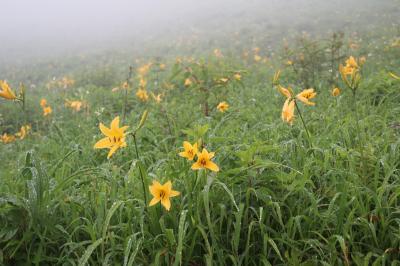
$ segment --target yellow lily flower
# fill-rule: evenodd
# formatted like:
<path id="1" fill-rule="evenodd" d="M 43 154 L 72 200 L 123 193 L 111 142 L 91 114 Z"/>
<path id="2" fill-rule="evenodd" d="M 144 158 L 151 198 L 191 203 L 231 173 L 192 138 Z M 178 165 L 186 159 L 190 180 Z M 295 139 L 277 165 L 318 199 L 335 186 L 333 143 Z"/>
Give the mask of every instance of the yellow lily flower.
<path id="1" fill-rule="evenodd" d="M 278 87 L 279 92 L 284 96 L 287 98 L 291 98 L 292 96 L 292 92 L 290 88 L 288 87 L 287 89 L 283 87 L 280 84 Z"/>
<path id="2" fill-rule="evenodd" d="M 278 70 L 274 73 L 273 80 L 273 85 L 279 84 L 278 83 L 281 71 L 279 70 Z"/>
<path id="3" fill-rule="evenodd" d="M 147 91 L 144 89 L 141 88 L 137 90 L 136 95 L 140 100 L 144 102 L 148 100 L 149 97 Z"/>
<path id="4" fill-rule="evenodd" d="M 16 95 L 14 93 L 11 89 L 7 82 L 5 81 L 0 80 L 0 86 L 1 90 L 0 93 L 0 97 L 1 97 L 8 100 L 13 100 L 17 99 Z"/>
<path id="5" fill-rule="evenodd" d="M 294 118 L 295 100 L 288 98 L 287 98 L 283 106 L 281 116 L 283 121 L 292 124 L 294 119 Z"/>
<path id="6" fill-rule="evenodd" d="M 150 186 L 149 187 L 150 192 L 154 198 L 150 201 L 149 206 L 153 206 L 159 202 L 163 205 L 166 210 L 169 211 L 171 206 L 170 198 L 173 197 L 180 195 L 180 192 L 173 190 L 172 189 L 172 185 L 171 181 L 168 181 L 163 185 L 156 181 L 153 181 L 152 185 Z"/>
<path id="7" fill-rule="evenodd" d="M 197 143 L 196 143 L 192 145 L 187 141 L 184 141 L 183 144 L 184 151 L 179 153 L 179 156 L 186 158 L 191 161 L 192 161 L 198 152 L 198 147 Z"/>
<path id="8" fill-rule="evenodd" d="M 217 109 L 221 112 L 225 112 L 227 109 L 228 111 L 229 105 L 227 102 L 223 101 L 224 102 L 220 102 L 217 107 Z"/>
<path id="9" fill-rule="evenodd" d="M 314 89 L 310 88 L 311 89 L 306 89 L 302 91 L 302 92 L 297 95 L 296 94 L 296 98 L 307 105 L 311 105 L 311 106 L 315 105 L 315 103 L 308 100 L 314 98 L 317 94 L 318 93 L 314 92 Z"/>
<path id="10" fill-rule="evenodd" d="M 221 78 L 218 80 L 222 83 L 226 83 L 230 80 L 227 78 Z"/>
<path id="11" fill-rule="evenodd" d="M 143 65 L 137 69 L 137 71 L 139 75 L 139 76 L 143 77 L 144 76 L 149 72 L 150 68 L 152 65 L 152 63 L 148 63 L 144 65 Z"/>
<path id="12" fill-rule="evenodd" d="M 83 102 L 79 101 L 72 101 L 70 107 L 71 105 L 71 108 L 78 112 L 80 111 L 82 106 L 83 106 Z"/>
<path id="13" fill-rule="evenodd" d="M 258 55 L 254 55 L 254 61 L 259 62 L 262 58 L 262 57 Z"/>
<path id="14" fill-rule="evenodd" d="M 15 136 L 11 135 L 9 135 L 6 133 L 2 134 L 4 135 L 0 135 L 0 139 L 2 143 L 3 142 L 5 144 L 7 144 L 15 141 L 16 140 Z"/>
<path id="15" fill-rule="evenodd" d="M 360 78 L 359 71 L 360 67 L 358 64 L 356 59 L 352 56 L 351 56 L 345 61 L 346 65 L 344 67 L 341 63 L 339 66 L 339 71 L 341 75 L 343 80 L 346 84 L 349 87 L 353 89 L 357 87 Z M 351 80 L 350 82 L 348 76 L 351 76 Z M 364 62 L 359 62 L 362 63 Z"/>
<path id="16" fill-rule="evenodd" d="M 185 87 L 188 87 L 192 85 L 192 82 L 190 78 L 186 78 L 188 79 L 185 79 L 184 84 Z"/>
<path id="17" fill-rule="evenodd" d="M 47 100 L 43 98 L 42 98 L 40 102 L 40 105 L 43 109 L 46 105 L 47 107 Z"/>
<path id="18" fill-rule="evenodd" d="M 139 83 L 139 87 L 144 88 L 146 87 L 147 83 L 147 81 L 143 78 L 141 78 Z"/>
<path id="19" fill-rule="evenodd" d="M 197 160 L 191 167 L 192 170 L 207 169 L 217 172 L 219 171 L 219 167 L 213 162 L 210 160 L 214 157 L 215 153 L 214 152 L 210 152 L 210 153 L 204 148 L 201 153 L 199 153 L 197 154 L 198 158 Z"/>
<path id="20" fill-rule="evenodd" d="M 101 131 L 106 137 L 98 141 L 94 146 L 95 149 L 103 149 L 105 148 L 110 149 L 107 158 L 109 158 L 120 148 L 126 147 L 127 145 L 125 141 L 126 134 L 125 132 L 128 128 L 128 126 L 119 127 L 119 124 L 120 120 L 118 115 L 111 123 L 110 128 L 108 128 L 101 123 L 100 122 L 99 127 Z"/>
<path id="21" fill-rule="evenodd" d="M 67 106 L 76 111 L 77 112 L 79 112 L 83 106 L 84 105 L 82 101 L 71 101 L 67 100 L 66 102 L 66 106 Z"/>
<path id="22" fill-rule="evenodd" d="M 152 91 L 151 94 L 151 95 L 154 100 L 157 104 L 160 104 L 161 103 L 163 94 L 159 94 L 155 95 Z"/>
<path id="23" fill-rule="evenodd" d="M 358 68 L 358 65 L 356 59 L 352 56 L 350 56 L 345 62 L 347 67 L 356 68 Z"/>
<path id="24" fill-rule="evenodd" d="M 334 88 L 333 89 L 331 93 L 333 97 L 334 96 L 335 97 L 340 95 L 341 91 L 338 87 L 336 87 Z"/>
<path id="25" fill-rule="evenodd" d="M 45 106 L 47 107 L 43 107 L 43 116 L 47 116 L 51 114 L 52 112 L 52 108 L 49 106 Z"/>
<path id="26" fill-rule="evenodd" d="M 31 128 L 31 126 L 30 125 L 26 125 L 21 127 L 19 132 L 15 134 L 15 136 L 20 138 L 21 140 L 24 139 L 29 132 Z"/>
<path id="27" fill-rule="evenodd" d="M 241 75 L 240 73 L 235 73 L 233 76 L 235 80 L 240 81 L 242 76 Z"/>

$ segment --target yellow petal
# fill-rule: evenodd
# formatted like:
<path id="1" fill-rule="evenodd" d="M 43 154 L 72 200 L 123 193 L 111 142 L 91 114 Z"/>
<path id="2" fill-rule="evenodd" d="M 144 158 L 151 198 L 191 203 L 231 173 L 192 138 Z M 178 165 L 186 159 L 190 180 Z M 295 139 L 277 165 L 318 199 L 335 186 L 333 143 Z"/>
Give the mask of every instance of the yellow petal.
<path id="1" fill-rule="evenodd" d="M 162 188 L 162 185 L 158 182 L 154 180 L 151 186 L 149 186 L 149 190 L 151 194 L 155 197 L 159 197 L 159 193 Z"/>
<path id="2" fill-rule="evenodd" d="M 283 106 L 282 111 L 281 117 L 284 122 L 292 123 L 294 116 L 295 101 L 288 98 L 285 102 Z"/>
<path id="3" fill-rule="evenodd" d="M 128 129 L 130 127 L 128 126 L 124 126 L 118 129 L 122 132 L 122 133 Z"/>
<path id="4" fill-rule="evenodd" d="M 178 155 L 185 158 L 188 158 L 190 156 L 185 152 L 179 152 Z"/>
<path id="5" fill-rule="evenodd" d="M 118 115 L 116 118 L 115 117 L 111 123 L 111 130 L 113 130 L 119 128 L 119 124 L 120 120 Z"/>
<path id="6" fill-rule="evenodd" d="M 167 197 L 163 197 L 165 198 L 161 199 L 161 204 L 164 206 L 167 211 L 169 211 L 171 206 L 171 203 L 169 198 Z"/>
<path id="7" fill-rule="evenodd" d="M 152 206 L 156 204 L 160 201 L 160 198 L 159 197 L 155 197 L 150 201 L 149 206 Z"/>
<path id="8" fill-rule="evenodd" d="M 116 151 L 119 147 L 120 146 L 115 145 L 113 146 L 112 146 L 108 154 L 107 158 L 109 159 Z"/>
<path id="9" fill-rule="evenodd" d="M 287 98 L 291 98 L 291 94 L 289 90 L 285 88 L 280 85 L 279 84 L 278 88 L 281 94 Z"/>
<path id="10" fill-rule="evenodd" d="M 289 100 L 291 99 L 287 98 L 284 103 L 283 107 L 282 108 L 281 117 L 284 122 L 286 119 L 287 114 L 287 110 L 289 102 Z"/>
<path id="11" fill-rule="evenodd" d="M 172 190 L 171 189 L 170 196 L 170 197 L 174 197 L 180 195 L 180 192 Z"/>
<path id="12" fill-rule="evenodd" d="M 104 138 L 98 141 L 94 146 L 95 149 L 110 148 L 112 144 L 109 140 L 109 138 L 107 137 L 105 138 Z"/>
<path id="13" fill-rule="evenodd" d="M 105 124 L 100 123 L 99 126 L 99 127 L 101 131 L 104 135 L 109 136 L 111 135 L 111 130 L 104 125 Z"/>
<path id="14" fill-rule="evenodd" d="M 300 95 L 296 96 L 296 98 L 305 104 L 310 106 L 314 106 L 315 104 L 315 103 L 310 101 L 306 98 L 302 96 L 298 96 Z"/>
<path id="15" fill-rule="evenodd" d="M 201 164 L 199 162 L 195 162 L 191 167 L 192 170 L 196 170 L 201 169 L 203 168 Z"/>
<path id="16" fill-rule="evenodd" d="M 185 150 L 186 151 L 187 151 L 191 149 L 192 149 L 192 145 L 187 141 L 185 141 L 183 142 L 183 146 Z"/>
<path id="17" fill-rule="evenodd" d="M 193 146 L 193 153 L 196 154 L 198 153 L 198 145 L 196 142 Z"/>
<path id="18" fill-rule="evenodd" d="M 213 162 L 212 161 L 208 161 L 205 167 L 211 170 L 212 171 L 218 172 L 219 171 L 219 167 Z"/>
<path id="19" fill-rule="evenodd" d="M 172 189 L 172 185 L 171 181 L 167 181 L 163 186 L 163 188 L 165 192 L 167 197 L 168 197 Z"/>

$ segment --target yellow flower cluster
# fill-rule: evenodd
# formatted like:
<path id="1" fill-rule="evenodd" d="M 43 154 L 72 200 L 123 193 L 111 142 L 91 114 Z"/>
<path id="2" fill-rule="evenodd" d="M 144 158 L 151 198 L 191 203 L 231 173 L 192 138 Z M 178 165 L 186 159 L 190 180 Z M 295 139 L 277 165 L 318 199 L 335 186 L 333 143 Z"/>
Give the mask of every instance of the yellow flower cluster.
<path id="1" fill-rule="evenodd" d="M 111 158 L 111 157 L 119 148 L 123 148 L 127 146 L 126 139 L 127 133 L 125 132 L 128 128 L 128 126 L 119 127 L 120 120 L 118 116 L 111 121 L 110 128 L 104 126 L 101 122 L 99 125 L 100 131 L 106 136 L 98 141 L 94 146 L 95 149 L 109 149 L 109 152 L 107 158 Z M 180 192 L 172 190 L 172 181 L 167 181 L 163 186 L 157 181 L 153 181 L 152 185 L 148 187 L 153 197 L 148 206 L 152 206 L 160 202 L 164 206 L 167 211 L 169 211 L 171 206 L 170 198 L 177 196 L 181 193 Z M 147 115 L 147 112 L 145 112 L 139 124 L 138 129 L 143 125 Z"/>
<path id="2" fill-rule="evenodd" d="M 84 102 L 76 100 L 74 101 L 66 100 L 65 106 L 66 106 L 72 109 L 77 112 L 78 112 L 84 107 L 85 107 L 86 104 Z"/>
<path id="3" fill-rule="evenodd" d="M 0 136 L 0 140 L 5 144 L 7 144 L 15 141 L 16 139 L 17 138 L 13 135 L 10 135 L 6 133 L 4 133 L 4 134 Z"/>
<path id="4" fill-rule="evenodd" d="M 66 89 L 73 86 L 75 84 L 75 80 L 66 76 L 65 76 L 60 79 L 55 79 L 55 78 L 46 84 L 47 89 L 60 88 Z"/>
<path id="5" fill-rule="evenodd" d="M 282 120 L 288 123 L 292 124 L 294 119 L 294 111 L 296 104 L 296 100 L 300 101 L 305 104 L 310 106 L 314 106 L 316 104 L 309 99 L 313 99 L 317 94 L 312 88 L 303 90 L 303 91 L 299 93 L 294 97 L 293 96 L 293 92 L 291 88 L 290 87 L 286 88 L 285 88 L 280 85 L 278 85 L 279 92 L 284 96 L 286 97 L 282 110 L 282 115 L 281 113 Z"/>
<path id="6" fill-rule="evenodd" d="M 188 141 L 184 141 L 183 144 L 184 151 L 179 153 L 179 156 L 186 158 L 190 161 L 193 161 L 196 156 L 197 156 L 197 160 L 191 167 L 192 170 L 207 169 L 211 170 L 218 173 L 219 169 L 218 165 L 211 161 L 215 154 L 214 152 L 208 152 L 204 147 L 201 153 L 199 152 L 198 148 L 198 144 L 196 143 L 192 145 Z"/>
<path id="7" fill-rule="evenodd" d="M 153 64 L 151 62 L 146 64 L 145 64 L 138 68 L 137 70 L 139 82 L 139 87 L 137 91 L 136 92 L 136 97 L 143 102 L 145 102 L 149 100 L 149 96 L 147 91 L 146 88 L 147 83 L 146 78 L 146 76 L 150 70 L 150 69 Z"/>
<path id="8" fill-rule="evenodd" d="M 365 57 L 361 57 L 358 61 L 352 56 L 350 56 L 345 62 L 345 63 L 344 67 L 341 63 L 339 66 L 339 71 L 344 82 L 350 89 L 354 91 L 358 88 L 361 78 L 360 70 L 361 66 L 365 63 L 366 59 Z"/>
<path id="9" fill-rule="evenodd" d="M 40 102 L 40 106 L 42 107 L 43 111 L 43 116 L 47 116 L 51 114 L 52 113 L 52 109 L 48 104 L 46 99 L 42 98 Z"/>
<path id="10" fill-rule="evenodd" d="M 31 126 L 29 125 L 25 125 L 20 128 L 20 131 L 13 135 L 14 134 L 9 134 L 5 133 L 2 135 L 0 135 L 0 141 L 4 143 L 5 144 L 13 142 L 17 140 L 18 139 L 22 140 L 23 139 L 26 137 L 31 129 Z"/>
<path id="11" fill-rule="evenodd" d="M 148 94 L 146 89 L 142 88 L 139 88 L 136 93 L 137 99 L 138 97 L 141 101 L 146 102 L 149 98 Z"/>

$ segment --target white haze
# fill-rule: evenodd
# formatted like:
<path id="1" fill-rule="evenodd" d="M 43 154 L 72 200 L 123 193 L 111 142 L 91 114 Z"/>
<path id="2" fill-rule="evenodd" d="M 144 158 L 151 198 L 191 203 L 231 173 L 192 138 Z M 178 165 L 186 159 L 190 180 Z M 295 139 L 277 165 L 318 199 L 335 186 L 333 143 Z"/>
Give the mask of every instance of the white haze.
<path id="1" fill-rule="evenodd" d="M 334 29 L 345 27 L 354 30 L 361 15 L 369 15 L 371 24 L 384 19 L 398 24 L 400 15 L 399 8 L 400 4 L 398 0 L 335 0 L 331 1 L 317 0 L 141 0 L 0 0 L 0 7 L 2 11 L 0 17 L 0 34 L 1 38 L 0 53 L 0 65 L 20 59 L 38 58 L 66 53 L 72 54 L 103 49 L 118 49 L 128 43 L 142 43 L 146 46 L 146 40 L 156 37 L 172 39 L 176 36 L 195 31 L 200 33 L 218 34 L 222 31 L 249 31 L 253 27 L 262 26 L 267 35 L 269 25 L 276 27 L 281 27 L 281 32 L 285 33 L 300 20 L 304 23 L 293 30 L 302 30 L 308 27 L 304 21 L 309 21 L 311 26 L 316 29 L 325 22 L 330 22 L 330 26 Z M 383 4 L 390 4 L 395 7 L 390 14 L 383 14 L 379 8 Z M 359 6 L 363 10 L 370 10 L 369 14 L 361 13 Z M 200 38 L 208 38 L 204 34 Z"/>

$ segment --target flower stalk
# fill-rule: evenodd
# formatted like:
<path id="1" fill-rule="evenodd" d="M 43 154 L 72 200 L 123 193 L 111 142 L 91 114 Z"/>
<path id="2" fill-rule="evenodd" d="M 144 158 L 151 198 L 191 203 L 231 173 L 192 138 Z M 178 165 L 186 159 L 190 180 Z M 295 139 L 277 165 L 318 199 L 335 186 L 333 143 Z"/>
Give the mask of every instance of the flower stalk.
<path id="1" fill-rule="evenodd" d="M 141 167 L 141 165 L 139 165 L 139 172 L 141 179 L 142 186 L 144 198 L 145 206 L 147 206 L 147 195 L 145 182 L 143 174 Z M 133 136 L 135 151 L 137 160 L 140 161 L 140 158 L 137 145 L 136 134 L 134 133 L 131 135 Z"/>
<path id="2" fill-rule="evenodd" d="M 302 123 L 307 135 L 310 147 L 313 148 L 311 137 L 311 136 L 308 129 L 304 119 L 303 118 L 300 108 L 299 108 L 296 100 L 294 100 L 296 109 L 299 115 L 302 122 Z"/>
<path id="3" fill-rule="evenodd" d="M 132 66 L 130 66 L 128 76 L 126 82 L 123 84 L 127 84 L 126 85 L 124 89 L 125 89 L 124 101 L 123 116 L 122 120 L 125 121 L 127 110 L 128 92 L 130 86 L 130 82 L 132 75 L 132 70 L 133 70 Z"/>

